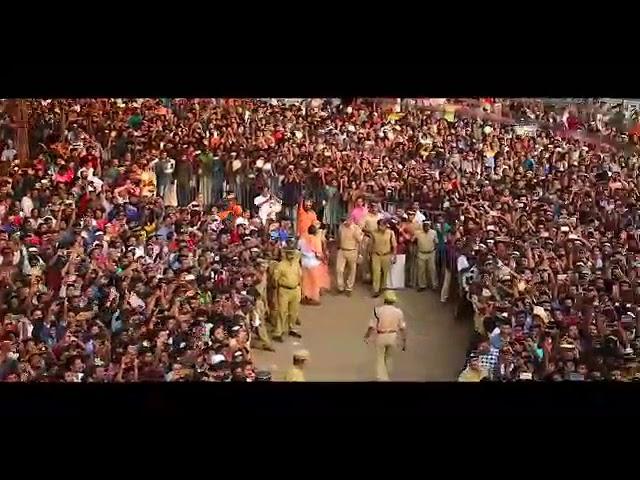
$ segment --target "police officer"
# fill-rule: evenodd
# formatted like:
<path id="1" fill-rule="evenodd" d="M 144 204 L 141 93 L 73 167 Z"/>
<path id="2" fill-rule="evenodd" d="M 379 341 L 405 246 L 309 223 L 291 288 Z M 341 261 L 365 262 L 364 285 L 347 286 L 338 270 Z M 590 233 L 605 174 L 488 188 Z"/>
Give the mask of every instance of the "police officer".
<path id="1" fill-rule="evenodd" d="M 273 340 L 282 342 L 282 334 L 288 334 L 293 337 L 301 338 L 301 334 L 296 329 L 296 325 L 298 318 L 301 299 L 301 286 L 302 272 L 299 257 L 296 253 L 294 242 L 289 242 L 283 250 L 284 254 L 284 259 L 279 262 L 275 269 L 274 275 L 274 279 L 277 286 L 278 316 L 278 320 L 273 335 Z"/>
<path id="2" fill-rule="evenodd" d="M 293 365 L 287 372 L 285 376 L 285 381 L 290 382 L 306 382 L 303 370 L 305 363 L 309 360 L 310 356 L 309 351 L 302 349 L 294 352 L 293 357 Z"/>
<path id="3" fill-rule="evenodd" d="M 275 272 L 280 260 L 280 254 L 278 250 L 278 254 L 276 258 L 268 258 L 267 275 L 267 290 L 269 315 L 268 320 L 271 327 L 275 329 L 278 322 L 279 313 L 277 297 L 278 299 L 278 288 L 275 277 Z"/>
<path id="4" fill-rule="evenodd" d="M 338 229 L 338 248 L 336 264 L 337 286 L 338 293 L 342 293 L 346 292 L 346 296 L 351 296 L 355 281 L 359 246 L 363 239 L 363 233 L 359 226 L 354 223 L 349 216 L 343 216 L 343 222 Z M 346 282 L 346 291 L 345 288 L 345 281 L 344 277 L 345 271 L 345 265 L 348 269 L 348 274 Z"/>
<path id="5" fill-rule="evenodd" d="M 378 297 L 382 289 L 386 288 L 387 281 L 390 270 L 391 263 L 395 263 L 395 255 L 397 244 L 396 238 L 394 232 L 387 228 L 387 222 L 382 219 L 377 222 L 378 228 L 372 235 L 372 257 L 371 261 L 373 296 Z"/>
<path id="6" fill-rule="evenodd" d="M 360 252 L 363 258 L 360 270 L 361 279 L 365 282 L 369 282 L 371 279 L 371 263 L 372 241 L 372 235 L 377 229 L 377 222 L 382 218 L 377 205 L 372 203 L 369 207 L 369 210 L 362 220 L 359 226 L 361 227 L 365 235 L 365 237 L 361 243 Z"/>
<path id="7" fill-rule="evenodd" d="M 424 291 L 427 287 L 429 278 L 430 287 L 435 291 L 438 287 L 438 278 L 436 264 L 437 232 L 433 229 L 431 221 L 425 221 L 421 230 L 416 231 L 415 236 L 415 241 L 417 246 L 416 261 L 416 267 L 418 279 L 418 291 Z"/>
<path id="8" fill-rule="evenodd" d="M 394 352 L 398 345 L 398 335 L 400 340 L 400 346 L 405 352 L 407 339 L 406 328 L 403 312 L 395 306 L 397 299 L 395 292 L 391 291 L 386 291 L 384 295 L 384 305 L 379 307 L 374 308 L 373 315 L 370 321 L 368 329 L 364 337 L 365 342 L 368 343 L 369 338 L 376 332 L 376 376 L 378 381 L 389 381 L 392 366 L 392 359 Z"/>
<path id="9" fill-rule="evenodd" d="M 271 339 L 268 333 L 265 321 L 268 315 L 268 311 L 260 286 L 264 282 L 260 282 L 254 288 L 248 290 L 248 294 L 255 297 L 255 303 L 247 314 L 253 333 L 251 337 L 251 347 L 273 352 L 275 351 L 272 345 Z"/>

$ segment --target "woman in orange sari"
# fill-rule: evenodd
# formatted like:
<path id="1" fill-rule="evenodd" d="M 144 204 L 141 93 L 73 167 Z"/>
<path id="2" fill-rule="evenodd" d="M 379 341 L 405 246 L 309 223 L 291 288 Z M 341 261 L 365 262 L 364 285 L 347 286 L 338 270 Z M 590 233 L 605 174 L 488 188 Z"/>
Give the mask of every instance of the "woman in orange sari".
<path id="1" fill-rule="evenodd" d="M 302 275 L 302 283 L 303 303 L 311 305 L 320 305 L 320 295 L 322 289 L 328 289 L 330 286 L 330 278 L 325 256 L 323 252 L 322 239 L 317 230 L 316 225 L 311 225 L 305 233 L 301 237 L 299 241 L 299 246 L 301 253 Z"/>

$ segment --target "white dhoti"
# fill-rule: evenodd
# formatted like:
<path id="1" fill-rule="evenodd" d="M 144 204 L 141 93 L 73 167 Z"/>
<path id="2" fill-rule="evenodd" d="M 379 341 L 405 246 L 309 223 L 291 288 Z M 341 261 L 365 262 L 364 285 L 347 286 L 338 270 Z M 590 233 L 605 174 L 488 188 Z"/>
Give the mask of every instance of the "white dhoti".
<path id="1" fill-rule="evenodd" d="M 386 288 L 391 289 L 401 289 L 405 288 L 405 269 L 406 255 L 402 254 L 403 255 L 396 255 L 396 262 L 391 265 L 390 273 L 388 277 L 387 282 Z"/>

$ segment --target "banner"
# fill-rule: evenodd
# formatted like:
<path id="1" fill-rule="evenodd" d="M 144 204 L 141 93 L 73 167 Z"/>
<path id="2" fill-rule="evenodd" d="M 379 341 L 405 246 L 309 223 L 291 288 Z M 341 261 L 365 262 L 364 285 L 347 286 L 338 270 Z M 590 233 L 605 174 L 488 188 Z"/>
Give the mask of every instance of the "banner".
<path id="1" fill-rule="evenodd" d="M 514 127 L 514 132 L 516 135 L 523 136 L 535 136 L 535 135 L 537 131 L 537 125 L 517 125 L 515 126 Z"/>

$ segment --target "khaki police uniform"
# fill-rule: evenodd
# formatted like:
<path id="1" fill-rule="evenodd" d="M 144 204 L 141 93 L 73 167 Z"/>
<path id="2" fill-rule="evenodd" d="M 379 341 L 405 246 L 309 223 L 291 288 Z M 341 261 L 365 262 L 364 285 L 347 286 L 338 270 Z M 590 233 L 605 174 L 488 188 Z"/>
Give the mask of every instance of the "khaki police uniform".
<path id="1" fill-rule="evenodd" d="M 353 223 L 348 226 L 344 223 L 339 227 L 338 236 L 338 249 L 336 263 L 337 287 L 339 292 L 345 291 L 345 281 L 344 277 L 345 271 L 345 265 L 348 269 L 348 274 L 346 282 L 346 291 L 351 292 L 354 286 L 356 275 L 358 252 L 359 246 L 363 239 L 363 233 L 359 226 Z"/>
<path id="2" fill-rule="evenodd" d="M 275 277 L 275 270 L 279 263 L 277 260 L 270 260 L 267 271 L 267 294 L 268 302 L 267 302 L 269 314 L 268 320 L 270 324 L 274 329 L 278 321 L 278 292 L 277 283 Z"/>
<path id="3" fill-rule="evenodd" d="M 258 326 L 254 328 L 256 335 L 252 336 L 251 346 L 258 349 L 269 350 L 273 349 L 272 342 L 266 327 L 265 320 L 267 317 L 267 310 L 264 301 L 260 298 L 258 298 L 254 307 L 250 313 L 250 318 L 252 321 L 252 325 L 256 323 L 255 320 L 257 319 Z"/>
<path id="4" fill-rule="evenodd" d="M 410 240 L 406 245 L 406 249 L 405 256 L 406 254 L 405 267 L 405 286 L 412 289 L 417 283 L 417 264 L 416 260 L 417 256 L 417 248 L 413 240 L 418 227 L 414 222 L 404 222 L 401 227 L 405 233 L 410 235 Z"/>
<path id="5" fill-rule="evenodd" d="M 382 289 L 386 288 L 387 280 L 389 275 L 391 263 L 391 257 L 395 252 L 397 244 L 394 232 L 388 228 L 383 231 L 379 229 L 372 234 L 372 256 L 371 261 L 373 294 L 378 294 Z"/>
<path id="6" fill-rule="evenodd" d="M 438 288 L 438 278 L 436 264 L 437 232 L 433 229 L 429 229 L 428 231 L 420 230 L 415 233 L 417 251 L 416 256 L 416 264 L 418 287 L 422 289 L 427 288 L 429 279 L 429 287 L 435 290 Z"/>
<path id="7" fill-rule="evenodd" d="M 302 366 L 301 364 L 309 359 L 310 355 L 307 350 L 302 349 L 294 352 L 293 357 L 294 361 L 294 365 L 286 372 L 285 377 L 285 381 L 290 382 L 304 382 L 306 381 Z M 298 364 L 295 364 L 297 360 Z"/>
<path id="8" fill-rule="evenodd" d="M 372 246 L 372 240 L 371 236 L 377 229 L 377 221 L 382 217 L 378 214 L 373 214 L 369 211 L 364 217 L 359 226 L 361 227 L 365 235 L 361 244 L 360 253 L 362 256 L 363 260 L 360 266 L 360 271 L 361 279 L 366 282 L 371 280 L 371 268 Z"/>
<path id="9" fill-rule="evenodd" d="M 290 382 L 306 382 L 305 377 L 302 369 L 296 366 L 292 366 L 287 372 L 285 376 L 285 381 Z"/>
<path id="10" fill-rule="evenodd" d="M 273 335 L 275 338 L 292 332 L 297 333 L 295 328 L 298 318 L 301 299 L 301 286 L 302 272 L 298 255 L 292 260 L 284 259 L 278 263 L 274 273 L 275 279 L 277 285 L 278 319 Z"/>
<path id="11" fill-rule="evenodd" d="M 389 381 L 393 362 L 393 355 L 397 347 L 397 342 L 398 332 L 406 329 L 403 312 L 394 305 L 385 304 L 385 305 L 374 308 L 374 312 L 370 322 L 369 327 L 376 331 L 376 376 L 379 381 Z"/>
<path id="12" fill-rule="evenodd" d="M 266 268 L 263 267 L 268 267 L 268 261 L 261 261 L 261 265 L 263 268 L 260 272 L 260 278 L 258 282 L 255 287 L 259 295 L 259 298 L 263 301 L 263 305 L 265 310 L 265 320 L 269 315 L 268 287 L 268 273 Z"/>

